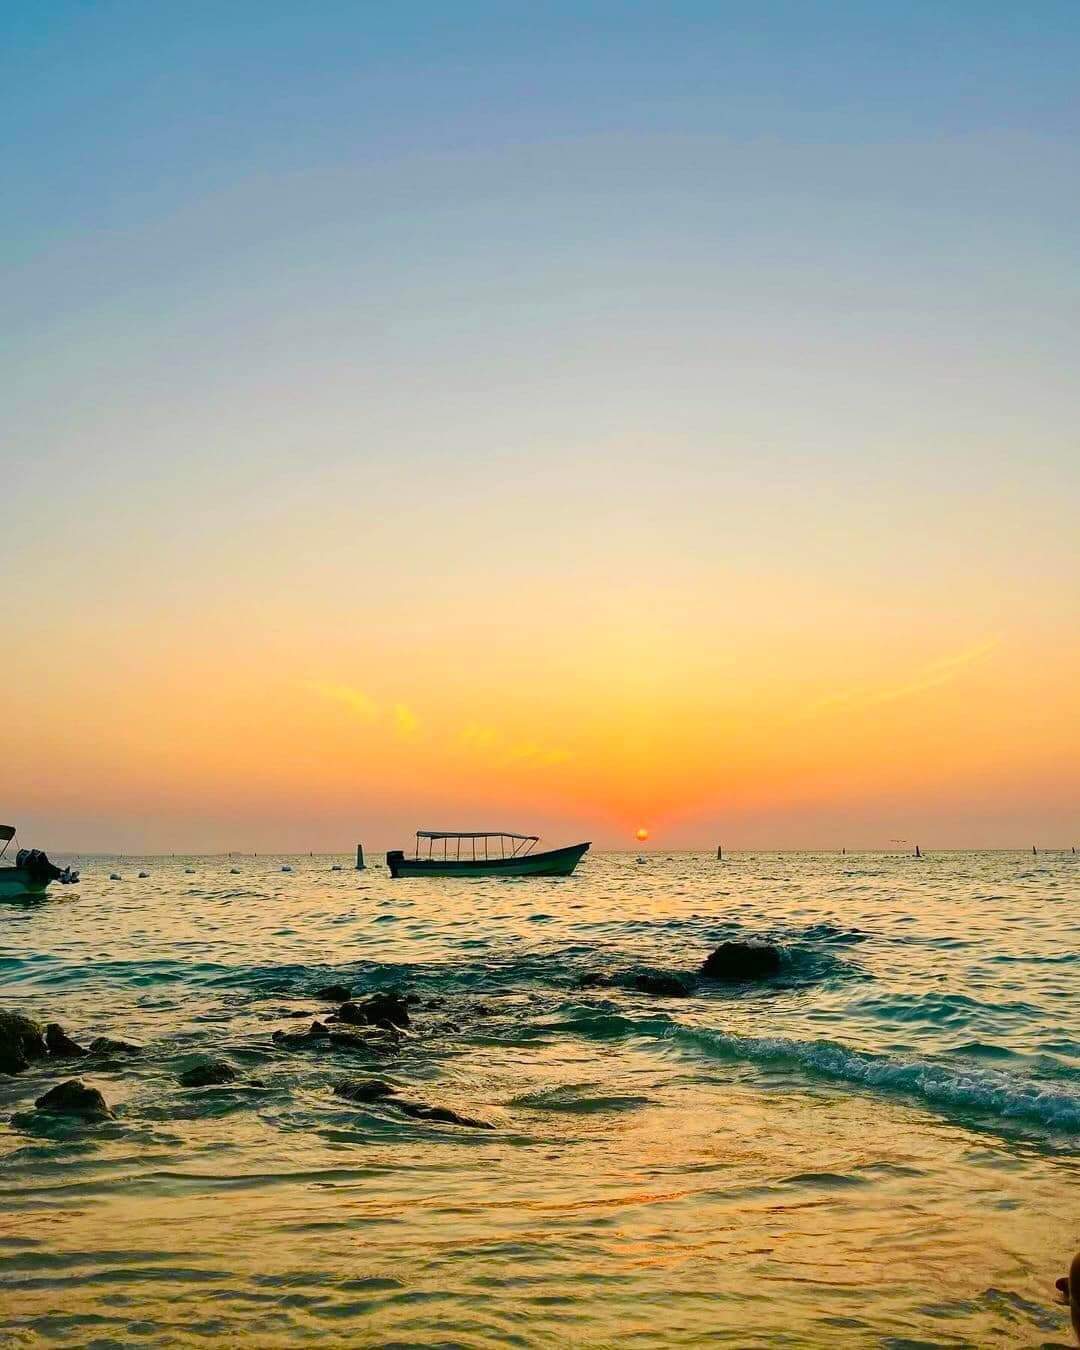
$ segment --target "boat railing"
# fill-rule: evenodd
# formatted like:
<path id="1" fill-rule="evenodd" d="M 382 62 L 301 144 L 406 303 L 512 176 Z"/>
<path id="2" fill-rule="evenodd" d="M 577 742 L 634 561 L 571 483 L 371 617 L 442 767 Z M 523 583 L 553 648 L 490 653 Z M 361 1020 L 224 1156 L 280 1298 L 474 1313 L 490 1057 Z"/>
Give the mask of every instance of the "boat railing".
<path id="1" fill-rule="evenodd" d="M 419 860 L 462 860 L 463 853 L 462 844 L 466 845 L 465 859 L 474 861 L 525 857 L 530 852 L 541 837 L 522 835 L 510 832 L 491 831 L 479 832 L 417 831 L 415 858 Z M 442 847 L 441 854 L 436 847 L 441 841 Z M 423 850 L 424 840 L 427 845 L 426 854 Z M 497 842 L 498 852 L 494 849 Z"/>

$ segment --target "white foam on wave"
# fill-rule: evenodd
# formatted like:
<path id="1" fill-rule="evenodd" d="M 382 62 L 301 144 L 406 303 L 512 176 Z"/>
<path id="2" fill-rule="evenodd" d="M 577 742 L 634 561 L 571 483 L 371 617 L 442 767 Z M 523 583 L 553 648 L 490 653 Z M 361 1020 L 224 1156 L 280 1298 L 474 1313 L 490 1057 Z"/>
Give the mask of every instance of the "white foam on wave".
<path id="1" fill-rule="evenodd" d="M 960 1064 L 945 1065 L 925 1060 L 871 1054 L 824 1041 L 805 1042 L 785 1037 L 754 1038 L 721 1032 L 680 1027 L 677 1038 L 698 1043 L 711 1052 L 766 1065 L 795 1064 L 812 1073 L 832 1079 L 916 1096 L 932 1104 L 989 1113 L 1003 1119 L 1036 1122 L 1055 1131 L 1080 1132 L 1080 1093 L 1059 1090 L 992 1069 Z"/>

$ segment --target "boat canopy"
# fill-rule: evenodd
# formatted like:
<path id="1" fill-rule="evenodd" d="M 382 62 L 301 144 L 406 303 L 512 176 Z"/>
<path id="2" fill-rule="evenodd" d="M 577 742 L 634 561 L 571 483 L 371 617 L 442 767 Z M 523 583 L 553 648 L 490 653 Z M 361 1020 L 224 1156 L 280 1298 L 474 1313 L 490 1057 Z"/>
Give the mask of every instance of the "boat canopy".
<path id="1" fill-rule="evenodd" d="M 432 831 L 420 830 L 416 832 L 418 838 L 439 839 L 447 838 L 452 839 L 494 838 L 499 837 L 525 841 L 538 842 L 541 836 L 527 836 L 510 832 L 500 831 L 461 832 L 453 831 Z"/>
<path id="2" fill-rule="evenodd" d="M 478 841 L 483 841 L 483 857 L 519 857 L 530 852 L 541 836 L 525 835 L 503 831 L 483 831 L 469 832 L 417 830 L 416 835 L 416 858 L 421 857 L 421 840 L 428 840 L 426 856 L 432 857 L 436 841 L 442 841 L 442 856 L 447 859 L 453 851 L 455 857 L 460 858 L 462 853 L 462 841 L 468 841 L 470 847 L 469 856 L 474 859 L 479 856 Z M 497 854 L 492 841 L 499 841 Z"/>
<path id="3" fill-rule="evenodd" d="M 0 825 L 0 841 L 9 842 L 15 836 L 16 832 L 15 827 L 7 825 Z"/>

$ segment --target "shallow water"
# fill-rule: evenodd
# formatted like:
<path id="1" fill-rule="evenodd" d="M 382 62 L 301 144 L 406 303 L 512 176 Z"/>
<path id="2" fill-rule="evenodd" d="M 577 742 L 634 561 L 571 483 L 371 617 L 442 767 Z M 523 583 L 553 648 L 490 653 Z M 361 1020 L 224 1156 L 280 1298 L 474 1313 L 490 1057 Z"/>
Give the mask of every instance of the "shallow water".
<path id="1" fill-rule="evenodd" d="M 356 874 L 346 858 L 83 859 L 84 881 L 38 904 L 0 905 L 0 1000 L 89 1039 L 102 1033 L 144 1043 L 143 1057 L 98 1068 L 40 1066 L 0 1084 L 0 1345 L 444 1345 L 1029 1346 L 1070 1344 L 1052 1284 L 1080 1242 L 1076 1181 L 1080 1110 L 1080 856 L 971 853 L 929 857 L 786 855 L 589 855 L 571 880 L 391 881 L 380 865 Z M 439 1006 L 419 1008 L 401 1052 L 377 1062 L 328 1046 L 287 1053 L 270 1036 L 308 1025 L 289 1012 L 326 1013 L 308 994 L 331 978 L 364 989 L 400 984 Z M 782 975 L 760 987 L 703 986 L 683 1000 L 579 985 L 584 972 L 692 971 L 719 940 L 752 935 L 782 944 Z M 392 1079 L 407 1095 L 492 1121 L 491 1132 L 408 1119 L 384 1104 L 357 1106 L 332 1095 L 333 1081 L 370 1072 Z M 102 1088 L 118 1119 L 89 1127 L 46 1120 L 30 1108 L 47 1085 L 78 1072 Z M 175 1075 L 205 1050 L 226 1057 L 243 1075 L 237 1086 L 184 1090 Z"/>

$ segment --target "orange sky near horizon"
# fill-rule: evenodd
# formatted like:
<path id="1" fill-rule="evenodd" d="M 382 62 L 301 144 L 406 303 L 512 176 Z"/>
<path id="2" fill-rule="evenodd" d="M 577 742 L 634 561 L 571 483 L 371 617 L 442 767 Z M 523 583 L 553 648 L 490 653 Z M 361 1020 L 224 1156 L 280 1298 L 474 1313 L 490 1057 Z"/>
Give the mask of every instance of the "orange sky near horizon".
<path id="1" fill-rule="evenodd" d="M 681 594 L 678 614 L 663 619 L 662 597 L 618 607 L 590 626 L 586 599 L 567 604 L 556 594 L 507 618 L 433 615 L 430 623 L 396 629 L 392 614 L 319 644 L 317 622 L 276 631 L 238 621 L 228 633 L 208 618 L 196 641 L 187 622 L 156 621 L 153 635 L 119 631 L 89 664 L 48 651 L 28 654 L 11 713 L 7 752 L 21 822 L 52 847 L 91 851 L 346 850 L 359 838 L 371 849 L 400 845 L 416 827 L 541 829 L 547 836 L 592 838 L 598 846 L 633 847 L 638 826 L 649 828 L 649 847 L 829 846 L 872 847 L 916 835 L 929 845 L 1069 843 L 1070 808 L 1080 786 L 1080 731 L 1074 715 L 1080 644 L 1060 644 L 1055 662 L 1032 666 L 1025 635 L 983 631 L 941 648 L 926 635 L 882 634 L 880 617 L 850 610 L 847 631 L 799 622 L 783 634 L 731 603 L 709 623 L 699 623 Z M 547 637 L 570 619 L 568 639 Z"/>

